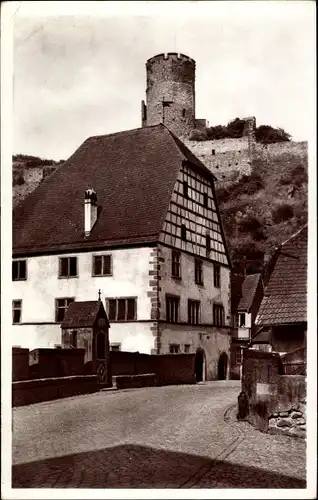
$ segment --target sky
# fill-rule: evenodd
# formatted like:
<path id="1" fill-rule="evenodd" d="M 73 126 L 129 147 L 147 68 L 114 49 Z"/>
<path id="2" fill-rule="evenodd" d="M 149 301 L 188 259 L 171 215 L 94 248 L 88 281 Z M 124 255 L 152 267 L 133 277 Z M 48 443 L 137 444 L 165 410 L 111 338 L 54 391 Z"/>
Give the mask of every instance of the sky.
<path id="1" fill-rule="evenodd" d="M 32 7 L 33 2 L 20 2 L 14 17 L 13 68 L 13 153 L 29 154 L 57 160 L 66 159 L 90 136 L 106 134 L 141 126 L 141 100 L 145 98 L 146 79 L 145 62 L 153 55 L 164 52 L 182 52 L 196 60 L 196 117 L 209 119 L 210 125 L 225 124 L 237 117 L 255 116 L 257 125 L 266 124 L 283 128 L 296 140 L 307 140 L 312 134 L 315 104 L 315 2 L 300 1 L 246 2 L 131 2 L 135 8 L 128 8 L 127 2 L 89 2 L 89 10 L 86 2 L 38 2 Z M 56 10 L 47 8 L 44 4 L 54 4 Z M 64 12 L 60 4 L 71 4 Z M 76 10 L 79 4 L 86 8 Z"/>

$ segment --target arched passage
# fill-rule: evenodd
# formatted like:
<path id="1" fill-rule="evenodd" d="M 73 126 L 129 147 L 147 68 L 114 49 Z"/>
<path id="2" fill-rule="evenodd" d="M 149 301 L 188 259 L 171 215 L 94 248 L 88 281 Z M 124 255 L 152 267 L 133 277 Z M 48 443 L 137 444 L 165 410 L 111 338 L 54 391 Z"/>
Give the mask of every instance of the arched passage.
<path id="1" fill-rule="evenodd" d="M 227 375 L 228 361 L 228 355 L 224 352 L 220 355 L 218 363 L 218 379 L 221 380 L 226 380 Z"/>
<path id="2" fill-rule="evenodd" d="M 200 382 L 205 380 L 205 353 L 203 349 L 199 349 L 196 351 L 195 360 L 195 370 L 196 382 Z"/>

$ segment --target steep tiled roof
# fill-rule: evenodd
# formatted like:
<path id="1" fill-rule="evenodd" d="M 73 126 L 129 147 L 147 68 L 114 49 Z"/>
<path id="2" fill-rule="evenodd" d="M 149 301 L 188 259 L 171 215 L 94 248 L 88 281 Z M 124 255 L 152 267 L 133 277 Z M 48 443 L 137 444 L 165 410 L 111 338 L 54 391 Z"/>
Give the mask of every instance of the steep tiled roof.
<path id="1" fill-rule="evenodd" d="M 79 148 L 59 169 L 46 179 L 23 201 L 13 211 L 13 254 L 18 255 L 77 249 L 95 248 L 125 244 L 148 243 L 157 241 L 162 227 L 175 182 L 183 161 L 187 160 L 213 181 L 213 175 L 163 124 L 155 126 L 137 129 L 108 135 L 88 138 Z M 98 219 L 89 236 L 84 236 L 84 191 L 91 187 L 97 192 L 98 202 Z"/>
<path id="2" fill-rule="evenodd" d="M 67 310 L 63 321 L 60 328 L 69 328 L 92 327 L 94 324 L 101 307 L 104 307 L 100 301 L 83 301 L 81 302 L 74 302 L 70 304 Z M 106 318 L 106 314 L 104 310 L 104 314 Z"/>
<path id="3" fill-rule="evenodd" d="M 280 246 L 273 258 L 277 259 L 269 280 L 256 320 L 256 324 L 261 325 L 275 325 L 299 323 L 307 321 L 307 225 L 292 237 Z"/>
<path id="4" fill-rule="evenodd" d="M 258 332 L 256 334 L 252 340 L 252 344 L 265 343 L 270 343 L 271 341 L 271 333 L 269 328 L 263 328 Z"/>
<path id="5" fill-rule="evenodd" d="M 252 305 L 255 295 L 257 288 L 261 278 L 261 274 L 259 273 L 257 274 L 247 275 L 244 280 L 242 284 L 242 289 L 241 298 L 237 307 L 237 310 L 241 310 L 248 311 Z"/>

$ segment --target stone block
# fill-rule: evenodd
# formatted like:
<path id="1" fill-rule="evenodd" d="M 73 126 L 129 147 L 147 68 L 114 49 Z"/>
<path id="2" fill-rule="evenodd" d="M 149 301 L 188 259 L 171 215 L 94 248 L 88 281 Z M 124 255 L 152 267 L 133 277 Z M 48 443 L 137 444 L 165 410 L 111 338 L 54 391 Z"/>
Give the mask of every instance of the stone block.
<path id="1" fill-rule="evenodd" d="M 302 417 L 300 418 L 299 418 L 294 422 L 298 425 L 296 426 L 301 425 L 302 425 L 306 424 L 306 420 Z"/>
<path id="2" fill-rule="evenodd" d="M 302 414 L 303 416 L 302 412 L 297 411 L 293 411 L 291 414 L 291 418 L 294 419 L 298 419 L 302 418 Z"/>
<path id="3" fill-rule="evenodd" d="M 285 418 L 289 416 L 289 415 L 288 411 L 281 411 L 280 413 L 279 411 L 279 416 L 283 418 Z"/>
<path id="4" fill-rule="evenodd" d="M 287 418 L 282 418 L 278 420 L 277 425 L 279 427 L 290 427 L 294 425 L 294 420 L 289 417 L 285 417 Z"/>
<path id="5" fill-rule="evenodd" d="M 295 437 L 303 438 L 305 437 L 304 434 L 305 434 L 304 432 L 299 430 L 298 427 L 294 427 L 289 429 L 288 434 Z"/>

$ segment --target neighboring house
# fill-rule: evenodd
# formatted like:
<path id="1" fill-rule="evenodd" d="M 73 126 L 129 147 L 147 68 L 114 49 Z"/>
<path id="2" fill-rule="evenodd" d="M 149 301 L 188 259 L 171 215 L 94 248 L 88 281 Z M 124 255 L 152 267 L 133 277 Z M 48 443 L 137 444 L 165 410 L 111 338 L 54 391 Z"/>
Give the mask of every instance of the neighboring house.
<path id="1" fill-rule="evenodd" d="M 98 299 L 99 290 L 110 321 L 110 343 L 112 348 L 146 353 L 195 352 L 197 380 L 227 377 L 231 334 L 230 317 L 230 263 L 216 199 L 213 174 L 163 124 L 155 126 L 90 138 L 54 173 L 43 181 L 33 192 L 13 210 L 13 344 L 31 348 L 61 345 L 61 325 L 69 304 L 75 301 L 89 301 Z"/>
<path id="2" fill-rule="evenodd" d="M 301 351 L 305 361 L 307 326 L 307 225 L 277 248 L 268 264 L 267 281 L 263 299 L 256 320 L 257 332 L 252 339 L 252 344 L 254 348 L 273 350 L 283 355 L 297 353 L 297 359 Z"/>
<path id="3" fill-rule="evenodd" d="M 255 321 L 258 310 L 263 297 L 264 287 L 263 281 L 260 273 L 244 276 L 232 276 L 231 280 L 232 300 L 231 298 L 232 310 L 232 323 L 233 325 L 231 351 L 231 378 L 239 378 L 240 372 L 242 361 L 242 348 L 248 346 L 255 331 Z"/>

